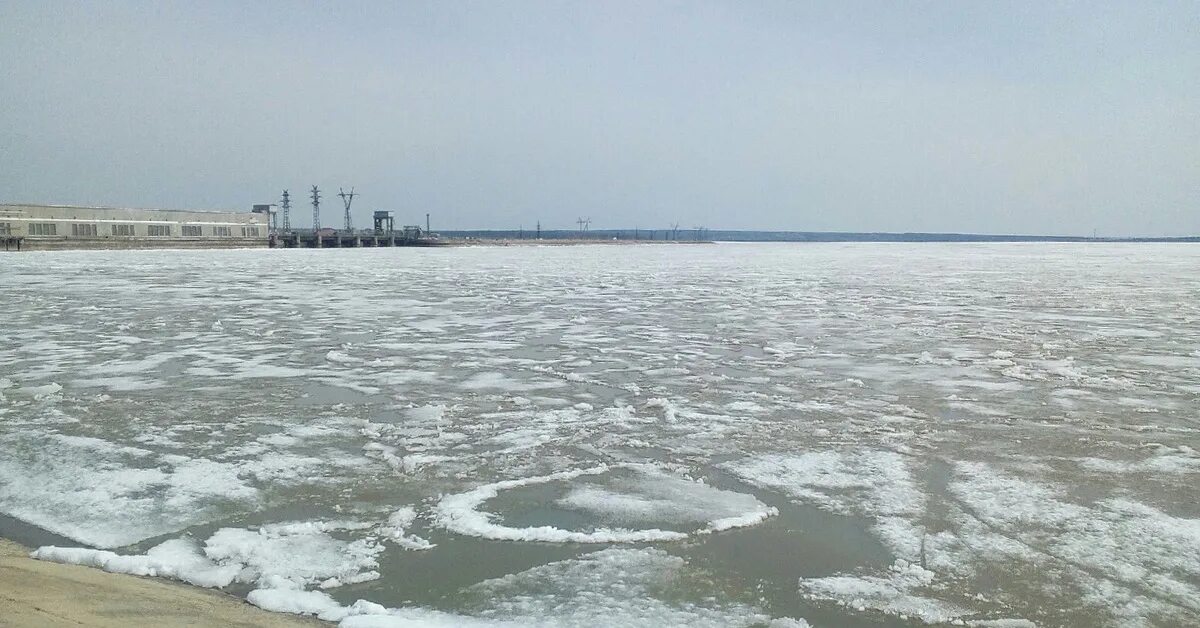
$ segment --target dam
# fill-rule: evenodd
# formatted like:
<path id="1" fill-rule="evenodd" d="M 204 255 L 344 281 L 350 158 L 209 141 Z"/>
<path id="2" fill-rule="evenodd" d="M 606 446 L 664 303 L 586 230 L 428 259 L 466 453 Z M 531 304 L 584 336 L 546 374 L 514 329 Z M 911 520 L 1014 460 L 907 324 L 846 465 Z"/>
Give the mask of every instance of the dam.
<path id="1" fill-rule="evenodd" d="M 375 211 L 373 229 L 281 229 L 275 222 L 274 205 L 255 205 L 251 211 L 208 211 L 23 204 L 0 204 L 0 246 L 4 251 L 90 249 L 206 248 L 312 248 L 440 246 L 448 243 L 418 226 L 396 228 L 391 211 Z"/>
<path id="2" fill-rule="evenodd" d="M 0 204 L 0 243 L 6 251 L 33 250 L 149 248 L 230 248 L 267 247 L 270 240 L 270 215 L 262 212 L 204 211 L 75 206 L 69 205 Z"/>

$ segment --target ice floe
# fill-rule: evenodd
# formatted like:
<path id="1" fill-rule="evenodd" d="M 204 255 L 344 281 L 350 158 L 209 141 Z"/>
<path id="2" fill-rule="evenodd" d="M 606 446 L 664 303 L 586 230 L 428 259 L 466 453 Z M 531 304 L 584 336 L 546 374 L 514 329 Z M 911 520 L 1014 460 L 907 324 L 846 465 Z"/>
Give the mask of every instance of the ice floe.
<path id="1" fill-rule="evenodd" d="M 905 455 L 889 451 L 853 450 L 848 452 L 820 451 L 791 455 L 766 455 L 744 460 L 725 463 L 723 468 L 754 485 L 779 491 L 797 501 L 814 505 L 838 514 L 857 514 L 874 518 L 873 530 L 897 557 L 914 560 L 920 557 L 923 529 L 914 521 L 925 510 L 926 496 L 914 481 L 910 459 Z"/>
<path id="2" fill-rule="evenodd" d="M 799 582 L 801 593 L 814 600 L 829 600 L 858 611 L 871 610 L 905 618 L 915 618 L 929 624 L 949 623 L 973 612 L 957 605 L 934 598 L 921 595 L 918 591 L 930 587 L 936 574 L 917 565 L 899 559 L 884 576 L 850 576 L 846 575 L 803 579 Z"/>
<path id="3" fill-rule="evenodd" d="M 588 512 L 603 521 L 621 524 L 635 524 L 650 521 L 666 521 L 677 525 L 702 524 L 692 532 L 706 533 L 753 525 L 779 513 L 777 509 L 764 505 L 752 496 L 713 488 L 702 483 L 678 478 L 638 466 L 638 478 L 608 487 L 589 484 L 577 486 L 555 502 L 561 507 Z M 688 537 L 688 532 L 658 528 L 598 527 L 588 531 L 567 530 L 548 525 L 542 526 L 512 527 L 495 522 L 497 515 L 478 510 L 486 501 L 495 498 L 503 491 L 525 486 L 572 480 L 584 476 L 595 476 L 624 467 L 620 465 L 601 465 L 593 467 L 487 484 L 464 493 L 443 497 L 434 509 L 434 521 L 452 532 L 498 540 L 567 543 L 627 543 L 680 540 Z"/>
<path id="4" fill-rule="evenodd" d="M 227 512 L 252 508 L 259 500 L 259 492 L 240 477 L 235 466 L 200 458 L 181 456 L 158 457 L 147 451 L 94 438 L 49 434 L 0 437 L 0 478 L 0 508 L 9 515 L 85 543 L 100 547 L 118 547 L 213 519 Z"/>
<path id="5" fill-rule="evenodd" d="M 417 515 L 415 508 L 408 505 L 393 512 L 389 517 L 386 523 L 377 530 L 387 540 L 405 549 L 414 550 L 424 550 L 436 547 L 436 545 L 423 538 L 404 533 L 416 521 Z"/>

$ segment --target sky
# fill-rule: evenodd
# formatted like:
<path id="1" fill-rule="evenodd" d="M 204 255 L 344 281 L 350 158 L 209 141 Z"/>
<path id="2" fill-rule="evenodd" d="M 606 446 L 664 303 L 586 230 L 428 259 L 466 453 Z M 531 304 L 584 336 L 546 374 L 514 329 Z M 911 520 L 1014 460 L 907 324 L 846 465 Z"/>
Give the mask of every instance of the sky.
<path id="1" fill-rule="evenodd" d="M 592 228 L 662 228 L 673 223 L 717 229 L 1008 233 L 1117 236 L 1200 234 L 1200 6 L 1195 2 L 880 2 L 876 1 L 630 2 L 352 2 L 75 2 L 0 0 L 0 202 L 239 210 L 293 192 L 293 225 L 312 225 L 307 193 L 313 184 L 323 189 L 322 224 L 342 224 L 338 187 L 355 188 L 354 221 L 364 227 L 374 209 L 393 210 L 400 224 L 421 223 L 426 212 L 440 229 L 575 228 L 576 217 L 590 217 Z"/>

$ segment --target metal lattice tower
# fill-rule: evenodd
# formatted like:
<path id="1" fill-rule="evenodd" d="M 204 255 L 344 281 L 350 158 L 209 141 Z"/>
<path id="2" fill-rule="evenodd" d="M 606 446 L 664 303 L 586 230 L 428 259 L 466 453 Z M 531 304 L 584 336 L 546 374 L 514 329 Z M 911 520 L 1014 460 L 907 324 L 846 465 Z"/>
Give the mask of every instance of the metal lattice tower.
<path id="1" fill-rule="evenodd" d="M 311 195 L 313 210 L 313 231 L 315 232 L 319 231 L 320 227 L 319 209 L 320 195 L 318 187 L 314 185 L 312 188 Z"/>
<path id="2" fill-rule="evenodd" d="M 350 209 L 353 199 L 356 195 L 353 186 L 351 190 L 348 194 L 341 189 L 340 187 L 338 196 L 342 199 L 345 209 L 345 231 L 352 232 L 352 225 Z"/>
<path id="3" fill-rule="evenodd" d="M 290 231 L 290 202 L 289 191 L 285 189 L 283 192 L 281 202 L 281 207 L 283 211 L 282 231 L 286 232 Z"/>

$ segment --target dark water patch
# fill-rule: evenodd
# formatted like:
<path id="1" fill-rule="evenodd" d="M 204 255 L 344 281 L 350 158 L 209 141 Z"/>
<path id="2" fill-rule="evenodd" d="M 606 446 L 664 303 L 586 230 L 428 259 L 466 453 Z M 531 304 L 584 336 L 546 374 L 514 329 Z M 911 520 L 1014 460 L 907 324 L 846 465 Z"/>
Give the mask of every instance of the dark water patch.
<path id="1" fill-rule="evenodd" d="M 832 514 L 812 506 L 794 503 L 774 493 L 759 490 L 720 470 L 709 468 L 705 473 L 708 483 L 716 488 L 753 494 L 761 501 L 777 508 L 780 514 L 758 525 L 698 537 L 670 551 L 686 558 L 690 564 L 744 583 L 754 583 L 760 602 L 768 613 L 778 617 L 803 617 L 815 625 L 856 627 L 908 625 L 894 618 L 851 615 L 836 605 L 813 603 L 803 599 L 797 590 L 800 578 L 820 577 L 856 571 L 877 571 L 885 569 L 894 560 L 889 552 L 869 531 L 870 521 L 866 519 Z"/>
<path id="2" fill-rule="evenodd" d="M 945 460 L 935 457 L 930 457 L 926 462 L 923 473 L 924 491 L 927 501 L 924 525 L 927 534 L 934 534 L 949 529 L 950 509 L 947 499 L 949 492 L 949 486 L 953 478 L 953 466 Z"/>
<path id="3" fill-rule="evenodd" d="M 549 563 L 573 558 L 606 546 L 497 541 L 456 535 L 436 530 L 413 530 L 438 546 L 429 550 L 411 551 L 390 546 L 379 558 L 379 570 L 387 575 L 386 580 L 369 582 L 330 590 L 330 594 L 345 605 L 362 598 L 391 607 L 418 605 L 452 611 L 460 608 L 459 591 L 468 586 Z"/>
<path id="4" fill-rule="evenodd" d="M 53 545 L 61 547 L 79 547 L 87 545 L 9 516 L 0 514 L 0 537 L 7 539 L 30 548 L 35 548 L 47 545 Z"/>
<path id="5" fill-rule="evenodd" d="M 564 496 L 568 485 L 562 481 L 556 481 L 513 488 L 502 492 L 482 505 L 481 509 L 501 514 L 501 525 L 518 528 L 524 527 L 551 526 L 565 530 L 589 532 L 597 527 L 595 519 L 583 513 L 562 508 L 555 505 L 555 501 Z"/>
<path id="6" fill-rule="evenodd" d="M 507 351 L 505 355 L 510 358 L 540 360 L 555 359 L 561 358 L 563 354 L 571 351 L 561 343 L 564 332 L 558 332 L 544 335 L 526 338 L 520 347 Z"/>
<path id="7" fill-rule="evenodd" d="M 292 399 L 292 403 L 303 406 L 347 404 L 369 404 L 373 402 L 388 402 L 388 396 L 378 393 L 365 393 L 341 387 L 306 380 L 302 388 L 302 394 Z"/>

